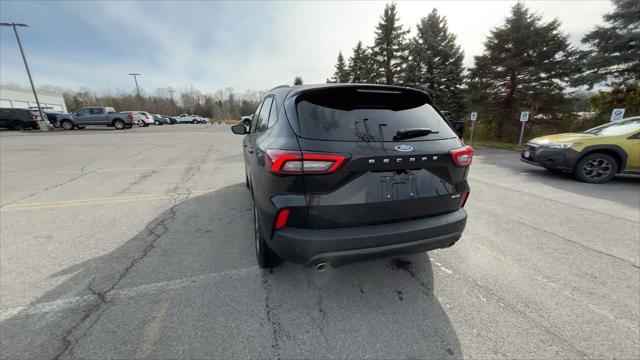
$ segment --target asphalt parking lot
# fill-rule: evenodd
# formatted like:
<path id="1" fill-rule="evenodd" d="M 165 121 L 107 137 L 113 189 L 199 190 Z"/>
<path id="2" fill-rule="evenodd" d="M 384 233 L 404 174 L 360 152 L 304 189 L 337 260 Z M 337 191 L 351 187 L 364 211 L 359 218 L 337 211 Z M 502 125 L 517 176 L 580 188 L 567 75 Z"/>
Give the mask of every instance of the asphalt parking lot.
<path id="1" fill-rule="evenodd" d="M 640 358 L 640 177 L 621 177 L 601 186 L 587 184 L 519 162 L 517 153 L 479 148 L 471 170 L 468 226 L 461 240 L 452 248 L 396 259 L 354 264 L 320 273 L 289 263 L 268 272 L 258 269 L 253 251 L 251 197 L 245 188 L 240 136 L 233 136 L 225 125 L 175 125 L 118 131 L 106 128 L 50 133 L 0 132 L 0 357 L 7 359 L 30 358 L 325 358 Z"/>

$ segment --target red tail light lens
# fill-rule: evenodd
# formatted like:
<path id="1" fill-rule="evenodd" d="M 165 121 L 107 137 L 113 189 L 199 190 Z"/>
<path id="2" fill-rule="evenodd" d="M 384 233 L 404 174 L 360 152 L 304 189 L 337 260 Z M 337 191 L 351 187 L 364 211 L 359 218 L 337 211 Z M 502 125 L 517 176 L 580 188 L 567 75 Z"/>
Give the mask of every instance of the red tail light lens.
<path id="1" fill-rule="evenodd" d="M 127 116 L 128 118 L 128 120 L 133 120 L 133 115 L 129 113 Z"/>
<path id="2" fill-rule="evenodd" d="M 283 174 L 324 174 L 334 172 L 346 161 L 347 157 L 343 155 L 335 154 L 312 153 L 306 152 L 282 150 L 276 150 L 270 149 L 266 151 L 266 157 L 269 169 L 274 173 Z"/>
<path id="3" fill-rule="evenodd" d="M 286 226 L 288 218 L 290 211 L 290 209 L 283 209 L 278 212 L 275 223 L 274 230 L 277 230 L 282 228 Z"/>
<path id="4" fill-rule="evenodd" d="M 473 156 L 474 150 L 471 146 L 466 146 L 461 148 L 450 151 L 451 158 L 455 165 L 459 167 L 465 167 L 471 165 Z"/>
<path id="5" fill-rule="evenodd" d="M 464 207 L 466 203 L 469 196 L 469 191 L 464 191 L 461 198 L 461 207 Z"/>
<path id="6" fill-rule="evenodd" d="M 145 115 L 146 120 L 147 119 L 150 119 L 149 115 Z"/>

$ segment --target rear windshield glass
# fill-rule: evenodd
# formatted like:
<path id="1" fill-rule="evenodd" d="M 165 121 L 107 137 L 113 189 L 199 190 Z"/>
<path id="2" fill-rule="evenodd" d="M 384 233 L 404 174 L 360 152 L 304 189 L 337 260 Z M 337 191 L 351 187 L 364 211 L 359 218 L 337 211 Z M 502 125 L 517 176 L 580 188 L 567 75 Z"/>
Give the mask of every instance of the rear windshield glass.
<path id="1" fill-rule="evenodd" d="M 401 141 L 410 141 L 433 140 L 456 137 L 455 133 L 429 103 L 427 97 L 423 94 L 413 91 L 396 91 L 361 88 L 332 88 L 312 91 L 301 94 L 296 100 L 297 113 L 301 137 L 312 139 L 344 141 L 361 141 L 368 142 L 393 141 L 393 137 L 398 130 L 414 128 L 428 128 L 435 132 L 425 136 L 409 139 Z"/>

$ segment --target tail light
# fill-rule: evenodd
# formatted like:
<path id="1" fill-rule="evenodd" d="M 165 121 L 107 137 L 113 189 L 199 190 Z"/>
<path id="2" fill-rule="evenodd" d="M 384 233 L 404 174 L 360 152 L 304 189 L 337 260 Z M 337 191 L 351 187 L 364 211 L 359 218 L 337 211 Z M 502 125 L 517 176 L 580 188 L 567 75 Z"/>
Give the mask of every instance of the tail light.
<path id="1" fill-rule="evenodd" d="M 127 116 L 128 118 L 128 120 L 133 120 L 133 116 L 130 112 Z"/>
<path id="2" fill-rule="evenodd" d="M 309 173 L 316 174 L 325 174 L 333 172 L 339 168 L 347 159 L 346 155 L 335 154 L 315 153 L 284 150 L 276 150 L 270 149 L 266 151 L 267 165 L 271 172 L 279 174 L 292 174 L 297 175 Z"/>
<path id="3" fill-rule="evenodd" d="M 37 120 L 36 119 L 36 115 L 34 113 L 30 112 L 29 111 L 30 119 L 33 121 Z"/>
<path id="4" fill-rule="evenodd" d="M 463 207 L 464 207 L 466 203 L 469 196 L 469 191 L 466 191 L 462 194 L 460 206 Z"/>
<path id="5" fill-rule="evenodd" d="M 450 151 L 451 158 L 455 165 L 459 167 L 465 167 L 471 165 L 473 156 L 474 150 L 471 146 L 466 146 L 461 148 Z"/>
<path id="6" fill-rule="evenodd" d="M 149 115 L 144 115 L 146 119 L 150 119 Z"/>
<path id="7" fill-rule="evenodd" d="M 282 228 L 286 226 L 288 218 L 290 211 L 290 209 L 281 209 L 278 213 L 276 219 L 276 221 L 274 226 L 274 230 L 277 230 Z"/>

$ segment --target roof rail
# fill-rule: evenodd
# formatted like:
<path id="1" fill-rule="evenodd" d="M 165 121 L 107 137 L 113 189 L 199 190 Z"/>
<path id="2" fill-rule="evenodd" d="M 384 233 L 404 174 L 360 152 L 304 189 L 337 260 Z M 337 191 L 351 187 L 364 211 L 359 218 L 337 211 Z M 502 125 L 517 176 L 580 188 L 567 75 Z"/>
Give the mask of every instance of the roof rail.
<path id="1" fill-rule="evenodd" d="M 290 87 L 290 85 L 284 84 L 285 85 L 280 85 L 275 87 L 268 91 L 272 91 L 276 89 L 282 88 L 286 88 Z"/>

